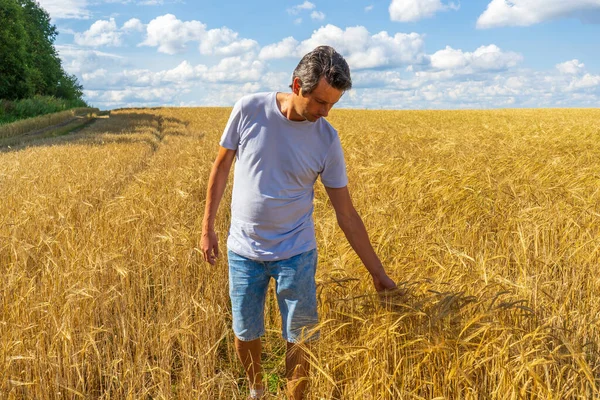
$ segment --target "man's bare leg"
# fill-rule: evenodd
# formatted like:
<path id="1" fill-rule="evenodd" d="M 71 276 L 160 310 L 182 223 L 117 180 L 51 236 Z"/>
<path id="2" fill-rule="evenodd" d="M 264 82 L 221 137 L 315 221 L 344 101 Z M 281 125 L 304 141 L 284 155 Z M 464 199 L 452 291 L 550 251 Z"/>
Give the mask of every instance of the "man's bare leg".
<path id="1" fill-rule="evenodd" d="M 263 386 L 261 368 L 261 356 L 262 346 L 260 338 L 250 341 L 242 341 L 235 337 L 235 347 L 237 355 L 243 366 L 247 376 L 251 389 L 263 390 Z"/>
<path id="2" fill-rule="evenodd" d="M 309 363 L 308 356 L 302 346 L 287 342 L 286 363 L 287 393 L 289 400 L 300 400 L 304 398 L 305 392 L 309 381 L 308 376 L 310 364 Z"/>

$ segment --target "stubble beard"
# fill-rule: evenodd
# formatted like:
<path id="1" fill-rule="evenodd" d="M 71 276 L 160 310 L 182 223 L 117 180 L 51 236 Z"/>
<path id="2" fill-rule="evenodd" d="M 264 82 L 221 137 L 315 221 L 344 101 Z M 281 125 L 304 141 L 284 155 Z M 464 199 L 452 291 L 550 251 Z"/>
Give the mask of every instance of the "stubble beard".
<path id="1" fill-rule="evenodd" d="M 321 117 L 317 117 L 307 112 L 303 112 L 305 113 L 301 114 L 305 119 L 306 120 L 310 122 L 315 122 Z"/>

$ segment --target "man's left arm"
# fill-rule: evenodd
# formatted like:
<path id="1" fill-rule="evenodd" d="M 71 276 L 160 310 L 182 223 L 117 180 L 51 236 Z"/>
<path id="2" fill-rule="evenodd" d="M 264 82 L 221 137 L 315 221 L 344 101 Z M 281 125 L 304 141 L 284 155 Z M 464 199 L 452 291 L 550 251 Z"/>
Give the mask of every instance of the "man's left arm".
<path id="1" fill-rule="evenodd" d="M 388 277 L 382 264 L 375 252 L 370 242 L 367 231 L 361 218 L 353 206 L 349 192 L 348 187 L 347 186 L 340 188 L 333 188 L 325 187 L 330 200 L 336 213 L 337 220 L 348 241 L 363 263 L 371 275 L 375 288 L 378 292 L 386 290 L 396 289 L 396 285 L 393 280 Z"/>

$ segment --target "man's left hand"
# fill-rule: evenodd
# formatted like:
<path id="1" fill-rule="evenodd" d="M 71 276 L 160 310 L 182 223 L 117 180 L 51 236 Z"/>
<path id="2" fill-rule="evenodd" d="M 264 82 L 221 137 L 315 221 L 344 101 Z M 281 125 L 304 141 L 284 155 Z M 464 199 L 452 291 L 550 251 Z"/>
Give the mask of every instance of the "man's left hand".
<path id="1" fill-rule="evenodd" d="M 397 289 L 397 286 L 395 282 L 384 273 L 380 276 L 373 276 L 373 283 L 377 292 L 391 291 Z"/>

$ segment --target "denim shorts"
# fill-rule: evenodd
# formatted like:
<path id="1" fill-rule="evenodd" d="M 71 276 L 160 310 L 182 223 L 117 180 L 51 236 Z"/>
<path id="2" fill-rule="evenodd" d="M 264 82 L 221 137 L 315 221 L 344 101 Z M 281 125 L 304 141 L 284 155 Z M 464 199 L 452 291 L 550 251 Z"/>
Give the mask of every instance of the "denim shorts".
<path id="1" fill-rule="evenodd" d="M 318 322 L 315 275 L 317 260 L 317 251 L 314 249 L 284 260 L 268 261 L 255 261 L 239 255 L 229 250 L 228 254 L 229 268 L 229 289 L 232 306 L 233 326 L 234 333 L 239 340 L 250 341 L 260 337 L 265 333 L 264 322 L 264 307 L 269 283 L 271 278 L 275 279 L 276 294 L 282 321 L 282 335 L 285 340 L 292 343 L 312 341 L 317 339 L 319 335 L 315 328 Z"/>

